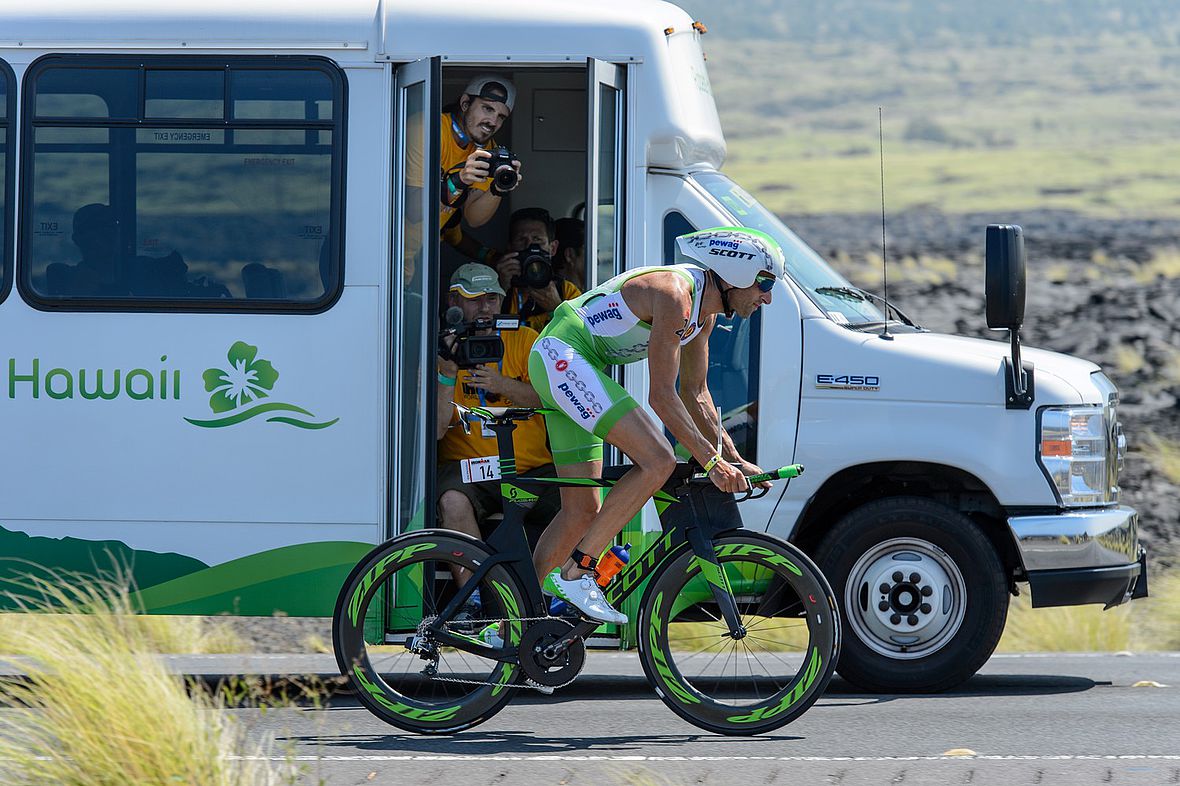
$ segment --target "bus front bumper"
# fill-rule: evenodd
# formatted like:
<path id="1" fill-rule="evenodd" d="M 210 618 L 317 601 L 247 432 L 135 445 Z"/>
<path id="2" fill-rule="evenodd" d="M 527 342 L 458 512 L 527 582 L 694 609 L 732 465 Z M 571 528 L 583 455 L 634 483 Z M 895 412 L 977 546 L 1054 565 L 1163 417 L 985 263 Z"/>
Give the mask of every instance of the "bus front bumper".
<path id="1" fill-rule="evenodd" d="M 1146 551 L 1138 542 L 1138 512 L 1128 506 L 1119 506 L 1112 508 L 1060 512 L 1052 515 L 1009 516 L 1008 523 L 1018 549 L 1030 586 L 1033 608 L 1101 603 L 1107 608 L 1147 595 L 1147 574 Z"/>

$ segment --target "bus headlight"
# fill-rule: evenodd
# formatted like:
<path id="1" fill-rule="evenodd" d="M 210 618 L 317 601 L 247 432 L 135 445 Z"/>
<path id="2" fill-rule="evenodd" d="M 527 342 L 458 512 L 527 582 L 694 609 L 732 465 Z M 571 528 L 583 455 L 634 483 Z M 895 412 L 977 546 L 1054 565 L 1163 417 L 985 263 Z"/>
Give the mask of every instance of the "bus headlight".
<path id="1" fill-rule="evenodd" d="M 1079 506 L 1111 503 L 1117 500 L 1117 486 L 1110 481 L 1117 471 L 1109 451 L 1111 435 L 1106 408 L 1099 406 L 1050 407 L 1042 411 L 1039 427 L 1038 444 L 1038 460 L 1055 488 L 1063 506 Z"/>

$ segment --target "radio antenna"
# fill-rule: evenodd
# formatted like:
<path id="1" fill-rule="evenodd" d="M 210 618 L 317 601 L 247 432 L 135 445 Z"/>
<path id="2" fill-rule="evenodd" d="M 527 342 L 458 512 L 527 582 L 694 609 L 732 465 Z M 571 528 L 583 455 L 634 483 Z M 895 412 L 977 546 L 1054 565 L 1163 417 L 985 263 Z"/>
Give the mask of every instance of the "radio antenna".
<path id="1" fill-rule="evenodd" d="M 879 105 L 878 109 L 879 121 L 880 178 L 881 188 L 881 220 L 883 283 L 884 317 L 883 329 L 880 338 L 887 340 L 893 340 L 893 336 L 889 334 L 888 329 L 889 314 L 887 276 L 886 227 L 885 196 L 883 153 L 883 132 L 882 109 Z"/>

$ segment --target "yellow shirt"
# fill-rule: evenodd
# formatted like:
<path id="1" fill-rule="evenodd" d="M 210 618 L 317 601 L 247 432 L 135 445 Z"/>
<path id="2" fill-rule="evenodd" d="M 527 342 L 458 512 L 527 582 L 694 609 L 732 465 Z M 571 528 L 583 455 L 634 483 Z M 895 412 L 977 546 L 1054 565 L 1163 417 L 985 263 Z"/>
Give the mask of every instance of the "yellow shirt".
<path id="1" fill-rule="evenodd" d="M 481 147 L 472 142 L 463 148 L 458 144 L 452 126 L 452 116 L 445 112 L 440 119 L 440 159 L 441 169 L 439 176 L 465 161 L 468 156 Z M 421 126 L 421 119 L 411 118 L 406 149 L 406 186 L 413 189 L 426 188 L 426 183 L 423 170 L 421 134 L 416 132 Z M 457 224 L 448 230 L 444 228 L 455 212 L 455 208 L 440 203 L 439 224 L 441 237 L 452 246 L 456 245 L 462 236 Z M 421 219 L 407 219 L 407 250 L 420 248 L 421 236 Z M 492 180 L 488 178 L 475 184 L 470 188 L 488 192 Z M 493 149 L 498 145 L 491 139 L 483 149 Z"/>
<path id="2" fill-rule="evenodd" d="M 505 299 L 506 313 L 511 314 L 518 314 L 522 304 L 528 304 L 529 298 L 527 292 L 513 288 L 509 290 Z M 540 312 L 524 318 L 523 323 L 533 330 L 540 332 L 553 318 L 553 312 Z M 569 280 L 562 279 L 561 300 L 566 301 L 571 300 L 580 296 L 583 292 Z"/>
<path id="3" fill-rule="evenodd" d="M 457 412 L 453 412 L 448 430 L 438 444 L 438 458 L 447 461 L 498 455 L 496 439 L 490 429 L 484 437 L 481 421 L 472 422 L 470 434 L 465 434 L 459 422 Z M 526 421 L 518 421 L 513 436 L 518 472 L 525 472 L 544 464 L 552 463 L 552 457 L 546 443 L 547 436 L 542 415 L 537 415 Z M 506 330 L 501 332 L 505 355 L 499 372 L 504 376 L 528 383 L 528 355 L 539 334 L 528 328 L 522 327 L 517 330 Z M 454 401 L 467 406 L 477 406 L 481 404 L 478 392 L 470 384 L 470 370 L 460 369 L 457 374 Z M 495 394 L 485 393 L 484 400 L 487 406 L 509 406 L 514 403 Z"/>
<path id="4" fill-rule="evenodd" d="M 443 113 L 440 120 L 440 155 L 442 172 L 449 172 L 454 168 L 461 168 L 464 161 L 474 152 L 481 147 L 473 142 L 464 147 L 459 146 L 452 126 L 453 122 L 451 113 Z M 440 229 L 444 228 L 457 209 L 443 204 L 440 209 L 439 220 Z M 474 184 L 469 188 L 487 192 L 491 184 L 490 177 Z M 490 140 L 482 149 L 493 150 L 498 146 L 494 140 Z M 450 242 L 446 232 L 442 232 L 444 236 Z M 444 200 L 449 194 L 441 194 Z"/>

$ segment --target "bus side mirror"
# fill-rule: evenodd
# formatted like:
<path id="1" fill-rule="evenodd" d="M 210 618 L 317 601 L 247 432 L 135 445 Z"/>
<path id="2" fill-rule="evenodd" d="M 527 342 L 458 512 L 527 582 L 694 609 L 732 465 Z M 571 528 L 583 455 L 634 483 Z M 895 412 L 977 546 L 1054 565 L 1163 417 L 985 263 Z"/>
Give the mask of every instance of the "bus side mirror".
<path id="1" fill-rule="evenodd" d="M 1025 307 L 1026 271 L 1022 228 L 1017 225 L 993 224 L 986 227 L 986 264 L 985 281 L 986 319 L 988 328 L 1018 330 L 1023 322 Z"/>

